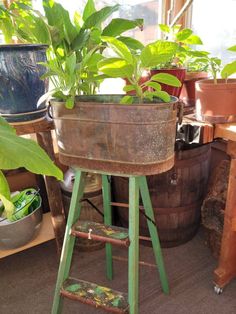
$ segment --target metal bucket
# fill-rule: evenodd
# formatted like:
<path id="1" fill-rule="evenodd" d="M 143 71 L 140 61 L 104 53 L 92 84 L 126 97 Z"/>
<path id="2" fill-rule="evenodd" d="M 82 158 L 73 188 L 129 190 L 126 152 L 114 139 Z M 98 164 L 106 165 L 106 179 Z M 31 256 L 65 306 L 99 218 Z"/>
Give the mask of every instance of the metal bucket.
<path id="1" fill-rule="evenodd" d="M 48 80 L 41 80 L 40 77 L 46 72 L 46 68 L 37 63 L 46 61 L 46 45 L 18 44 L 12 45 L 0 45 L 0 113 L 8 122 L 22 122 L 26 121 L 37 120 L 44 117 L 46 113 L 46 107 L 44 102 L 38 108 L 37 103 L 42 95 L 46 93 L 48 86 Z"/>
<path id="2" fill-rule="evenodd" d="M 81 96 L 76 99 L 76 103 L 74 108 L 70 110 L 65 108 L 64 102 L 53 100 L 51 103 L 54 122 L 59 150 L 59 159 L 64 164 L 90 170 L 97 170 L 111 173 L 137 175 L 146 175 L 160 173 L 168 170 L 174 165 L 174 149 L 176 130 L 177 98 L 173 97 L 170 103 L 144 103 L 140 104 L 136 103 L 131 105 L 125 105 L 118 103 L 124 95 L 98 95 L 94 96 Z"/>
<path id="3" fill-rule="evenodd" d="M 23 218 L 14 222 L 0 222 L 0 250 L 4 250 L 13 249 L 17 248 L 26 244 L 30 241 L 35 237 L 36 237 L 40 229 L 42 219 L 41 196 L 40 199 L 40 203 L 38 207 L 30 214 Z"/>

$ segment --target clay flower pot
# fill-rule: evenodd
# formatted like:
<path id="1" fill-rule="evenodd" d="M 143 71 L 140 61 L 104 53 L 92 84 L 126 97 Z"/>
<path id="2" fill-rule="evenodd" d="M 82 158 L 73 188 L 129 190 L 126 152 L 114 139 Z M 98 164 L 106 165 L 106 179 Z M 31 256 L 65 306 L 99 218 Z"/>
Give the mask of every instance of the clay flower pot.
<path id="1" fill-rule="evenodd" d="M 227 82 L 223 79 L 218 79 L 216 85 L 213 79 L 207 79 L 205 80 L 201 80 L 196 82 L 196 119 L 199 121 L 204 121 L 212 123 L 227 123 L 236 122 L 236 79 L 228 79 Z"/>
<path id="2" fill-rule="evenodd" d="M 152 76 L 158 73 L 165 73 L 170 74 L 175 76 L 179 79 L 182 84 L 181 87 L 174 87 L 169 85 L 163 84 L 161 84 L 162 90 L 167 92 L 167 93 L 171 95 L 179 98 L 182 89 L 183 83 L 185 78 L 186 70 L 185 68 L 174 68 L 170 69 L 165 69 L 151 70 L 151 76 Z"/>
<path id="3" fill-rule="evenodd" d="M 200 80 L 205 79 L 208 77 L 208 73 L 206 72 L 200 71 L 202 72 L 186 72 L 185 80 L 184 81 L 183 86 L 180 97 L 185 103 L 186 105 L 191 106 L 195 106 L 196 98 L 196 92 L 195 85 L 196 81 Z"/>

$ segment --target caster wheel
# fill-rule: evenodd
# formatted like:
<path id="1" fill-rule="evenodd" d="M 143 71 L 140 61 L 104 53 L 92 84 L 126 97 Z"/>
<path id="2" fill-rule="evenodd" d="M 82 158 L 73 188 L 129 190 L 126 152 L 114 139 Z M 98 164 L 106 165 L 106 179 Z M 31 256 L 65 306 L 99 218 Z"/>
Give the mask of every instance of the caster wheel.
<path id="1" fill-rule="evenodd" d="M 218 286 L 214 286 L 214 292 L 218 295 L 222 294 L 223 292 L 223 288 L 222 288 Z"/>

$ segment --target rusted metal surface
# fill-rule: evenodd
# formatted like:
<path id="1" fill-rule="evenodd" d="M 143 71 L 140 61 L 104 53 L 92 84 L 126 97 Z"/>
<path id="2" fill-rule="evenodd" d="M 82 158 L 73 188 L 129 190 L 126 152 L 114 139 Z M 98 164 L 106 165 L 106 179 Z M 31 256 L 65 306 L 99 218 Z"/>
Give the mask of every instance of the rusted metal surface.
<path id="1" fill-rule="evenodd" d="M 61 290 L 61 295 L 70 299 L 78 301 L 86 304 L 91 305 L 97 308 L 101 308 L 112 313 L 129 313 L 129 305 L 127 301 L 127 294 L 120 292 L 92 283 L 80 280 L 70 278 L 65 281 Z"/>
<path id="2" fill-rule="evenodd" d="M 53 115 L 59 149 L 59 157 L 61 162 L 71 166 L 75 166 L 80 168 L 96 170 L 112 173 L 136 175 L 146 175 L 158 173 L 166 171 L 173 166 L 174 158 L 174 148 L 176 129 L 177 99 L 175 97 L 172 103 L 161 103 L 155 104 L 151 103 L 127 105 L 123 105 L 119 104 L 120 97 L 112 95 L 106 96 L 85 98 L 78 102 L 72 110 L 65 109 L 63 102 L 52 101 Z M 103 103 L 98 102 L 102 97 Z M 111 103 L 115 100 L 118 103 Z"/>
<path id="3" fill-rule="evenodd" d="M 72 228 L 71 233 L 72 235 L 90 240 L 103 241 L 101 242 L 111 243 L 117 245 L 122 245 L 128 247 L 130 242 L 129 240 L 128 233 L 127 229 L 121 227 L 111 226 L 107 226 L 103 224 L 98 223 L 89 221 L 78 221 Z"/>

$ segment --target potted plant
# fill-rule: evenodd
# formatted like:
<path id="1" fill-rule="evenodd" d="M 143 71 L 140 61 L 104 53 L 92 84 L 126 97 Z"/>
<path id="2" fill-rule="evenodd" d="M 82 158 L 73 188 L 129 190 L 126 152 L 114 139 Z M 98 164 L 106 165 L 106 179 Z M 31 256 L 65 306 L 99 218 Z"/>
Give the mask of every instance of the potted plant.
<path id="1" fill-rule="evenodd" d="M 209 64 L 207 58 L 206 58 L 209 54 L 208 52 L 204 51 L 190 51 L 190 55 L 188 56 L 187 57 L 185 62 L 186 68 L 186 73 L 180 97 L 184 102 L 187 106 L 194 107 L 195 107 L 196 98 L 195 83 L 195 82 L 199 80 L 208 78 L 209 74 L 208 75 L 208 70 Z"/>
<path id="2" fill-rule="evenodd" d="M 173 45 L 174 49 L 171 59 L 166 62 L 156 66 L 151 71 L 151 75 L 161 72 L 164 73 L 168 73 L 176 76 L 182 83 L 180 87 L 174 87 L 162 86 L 162 88 L 170 94 L 179 97 L 181 92 L 186 73 L 185 62 L 186 58 L 191 54 L 192 49 L 190 49 L 191 45 L 201 45 L 202 42 L 199 36 L 195 35 L 191 29 L 187 28 L 181 28 L 181 25 L 169 26 L 165 24 L 159 24 L 159 27 L 162 32 L 165 41 L 171 42 L 176 44 Z"/>
<path id="3" fill-rule="evenodd" d="M 48 44 L 47 55 L 49 69 L 64 81 L 59 82 L 51 77 L 55 86 L 60 85 L 61 94 L 68 98 L 67 94 L 73 95 L 66 89 L 70 85 L 76 84 L 77 78 L 68 76 L 62 78 L 60 71 L 63 71 L 60 67 L 64 65 L 72 72 L 75 59 L 80 60 L 84 53 L 83 46 L 89 46 L 91 51 L 98 45 L 101 34 L 118 37 L 122 40 L 134 45 L 136 41 L 120 35 L 126 31 L 137 26 L 141 28 L 143 23 L 143 19 L 129 20 L 120 18 L 114 19 L 104 29 L 101 24 L 114 12 L 118 10 L 119 5 L 109 6 L 97 11 L 92 0 L 88 1 L 82 16 L 77 11 L 74 16 L 74 23 L 71 22 L 68 11 L 63 8 L 60 4 L 47 0 L 43 2 L 45 17 L 31 8 L 31 1 L 25 0 L 21 0 L 11 4 L 8 9 L 0 5 L 0 28 L 4 33 L 6 42 L 9 42 L 15 36 L 28 45 L 0 45 L 0 61 L 2 65 L 0 68 L 0 77 L 1 81 L 0 92 L 2 96 L 0 99 L 0 112 L 13 122 L 37 118 L 46 112 L 45 102 L 38 99 L 46 92 L 45 85 L 47 78 L 42 76 L 47 70 L 41 65 L 46 63 L 46 48 Z M 93 79 L 92 69 L 102 56 L 97 52 L 93 57 L 93 66 L 91 61 L 89 72 Z M 89 86 L 83 83 L 82 90 L 87 93 Z M 99 83 L 99 79 L 93 85 L 89 84 L 91 88 L 96 88 Z M 73 102 L 72 97 L 67 103 L 68 107 Z M 32 53 L 31 50 L 36 51 L 36 55 Z"/>
<path id="4" fill-rule="evenodd" d="M 210 57 L 206 57 L 209 64 L 209 69 L 212 74 L 213 79 L 206 79 L 196 82 L 196 116 L 197 120 L 202 121 L 206 121 L 212 123 L 230 123 L 236 121 L 236 110 L 235 106 L 236 96 L 236 78 L 228 78 L 236 72 L 236 60 L 230 63 L 225 65 L 222 70 L 221 69 L 221 60 L 218 58 Z M 234 46 L 229 48 L 230 51 L 236 51 L 236 46 Z M 216 78 L 220 71 L 221 71 L 221 78 Z"/>
<path id="5" fill-rule="evenodd" d="M 85 169 L 93 169 L 111 173 L 145 175 L 158 173 L 168 170 L 173 166 L 174 158 L 174 148 L 176 124 L 177 98 L 172 98 L 166 92 L 162 91 L 160 83 L 165 83 L 174 86 L 180 86 L 179 80 L 173 75 L 158 73 L 140 86 L 140 81 L 142 70 L 165 60 L 168 56 L 159 54 L 159 42 L 155 42 L 144 47 L 139 54 L 134 54 L 132 49 L 116 38 L 103 35 L 102 40 L 116 53 L 115 57 L 101 59 L 98 63 L 98 70 L 106 77 L 119 78 L 126 78 L 130 84 L 125 87 L 123 91 L 134 91 L 137 96 L 127 95 L 82 95 L 75 98 L 75 103 L 72 110 L 67 109 L 63 100 L 51 100 L 52 110 L 59 147 L 59 157 L 61 162 L 70 165 L 75 165 Z M 92 57 L 88 55 L 77 67 L 81 69 L 89 67 L 89 63 Z M 151 87 L 152 91 L 143 89 L 144 86 Z"/>
<path id="6" fill-rule="evenodd" d="M 0 220 L 7 219 L 8 224 L 0 224 L 0 233 L 1 235 L 0 248 L 12 248 L 12 243 L 19 243 L 13 239 L 18 237 L 15 230 L 19 230 L 24 239 L 28 239 L 27 230 L 22 230 L 22 225 L 25 221 L 27 226 L 28 225 L 40 219 L 40 212 L 36 211 L 40 206 L 40 201 L 37 202 L 34 215 L 33 213 L 30 218 L 24 217 L 23 212 L 17 214 L 15 213 L 17 202 L 16 198 L 11 197 L 10 190 L 6 179 L 2 171 L 3 170 L 15 169 L 20 167 L 24 167 L 28 170 L 37 174 L 42 174 L 52 176 L 54 176 L 60 180 L 63 178 L 62 172 L 58 169 L 43 150 L 37 143 L 31 140 L 16 136 L 15 130 L 0 116 L 0 199 L 2 202 L 3 206 L 0 206 Z M 9 233 L 13 238 L 9 240 Z M 19 221 L 15 222 L 16 219 L 20 219 Z M 5 232 L 7 229 L 7 236 Z M 16 227 L 20 224 L 20 227 Z"/>
<path id="7" fill-rule="evenodd" d="M 21 122 L 33 120 L 43 119 L 46 113 L 46 106 L 44 102 L 39 106 L 37 106 L 38 99 L 48 90 L 48 84 L 47 80 L 40 80 L 41 76 L 45 73 L 45 69 L 38 62 L 46 62 L 46 52 L 47 46 L 41 43 L 47 43 L 46 40 L 39 44 L 33 41 L 31 41 L 20 25 L 33 24 L 33 20 L 29 14 L 25 14 L 25 11 L 20 8 L 24 5 L 29 4 L 29 1 L 20 0 L 11 4 L 9 9 L 0 4 L 0 29 L 3 33 L 6 44 L 0 44 L 0 114 L 10 122 Z M 24 41 L 24 43 L 13 43 L 16 37 Z M 30 34 L 31 28 L 27 26 Z"/>

